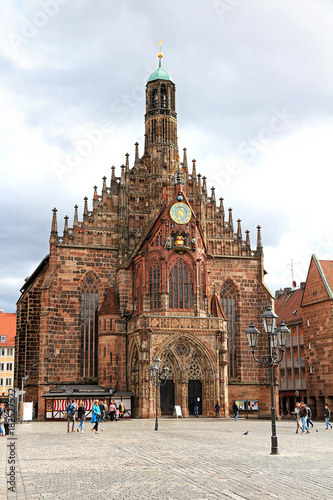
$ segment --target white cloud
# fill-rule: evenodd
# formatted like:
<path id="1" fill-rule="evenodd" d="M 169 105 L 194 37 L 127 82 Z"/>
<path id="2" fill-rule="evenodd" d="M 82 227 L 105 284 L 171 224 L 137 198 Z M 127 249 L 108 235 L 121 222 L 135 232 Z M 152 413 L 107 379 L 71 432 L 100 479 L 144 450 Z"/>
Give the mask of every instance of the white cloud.
<path id="1" fill-rule="evenodd" d="M 132 0 L 121 3 L 112 0 L 95 2 L 62 0 L 21 2 L 17 0 L 0 4 L 0 103 L 1 169 L 0 204 L 5 215 L 0 226 L 2 269 L 2 278 L 6 285 L 1 300 L 9 312 L 14 311 L 18 295 L 17 280 L 25 277 L 46 254 L 53 206 L 58 208 L 58 225 L 61 232 L 65 214 L 72 218 L 75 204 L 82 210 L 84 195 L 91 199 L 95 183 L 101 189 L 103 175 L 110 179 L 110 167 L 115 164 L 118 176 L 127 151 L 134 157 L 134 143 L 138 141 L 143 154 L 144 116 L 144 88 L 147 77 L 157 66 L 157 40 L 163 39 L 163 66 L 174 78 L 177 88 L 178 131 L 180 152 L 186 146 L 190 170 L 193 157 L 197 159 L 197 172 L 207 176 L 208 187 L 216 186 L 216 198 L 223 197 L 226 211 L 232 206 L 235 220 L 242 218 L 242 230 L 250 229 L 252 246 L 256 245 L 256 225 L 262 225 L 268 284 L 273 290 L 291 284 L 290 262 L 293 258 L 296 281 L 304 280 L 311 255 L 314 251 L 321 258 L 333 258 L 333 236 L 328 223 L 330 192 L 328 177 L 332 163 L 331 140 L 333 129 L 333 57 L 332 44 L 333 4 L 327 0 L 286 0 L 254 1 L 213 0 L 206 2 L 146 1 L 142 3 Z M 16 48 L 11 44 L 11 32 L 23 38 Z M 56 172 L 56 164 L 65 166 L 62 176 Z M 286 118 L 278 120 L 279 113 Z"/>

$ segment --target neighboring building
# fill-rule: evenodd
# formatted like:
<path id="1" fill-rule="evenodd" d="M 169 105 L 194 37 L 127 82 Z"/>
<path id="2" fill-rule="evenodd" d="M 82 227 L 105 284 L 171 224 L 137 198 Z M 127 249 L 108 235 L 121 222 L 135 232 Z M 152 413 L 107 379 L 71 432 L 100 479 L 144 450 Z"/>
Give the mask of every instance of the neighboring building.
<path id="1" fill-rule="evenodd" d="M 310 264 L 303 296 L 301 304 L 302 308 L 304 339 L 304 354 L 307 373 L 307 400 L 309 405 L 312 409 L 315 416 L 319 418 L 323 418 L 324 412 L 324 405 L 328 404 L 331 409 L 333 409 L 333 261 L 323 260 L 319 260 L 317 256 L 313 254 Z"/>
<path id="2" fill-rule="evenodd" d="M 286 350 L 285 358 L 280 364 L 280 407 L 282 415 L 290 415 L 294 408 L 296 401 L 304 400 L 311 408 L 314 418 L 323 418 L 325 403 L 333 409 L 333 261 L 319 260 L 317 256 L 312 255 L 306 282 L 301 284 L 300 289 L 294 290 L 290 288 L 276 292 L 275 309 L 280 321 L 283 317 L 292 334 Z"/>
<path id="3" fill-rule="evenodd" d="M 16 368 L 16 384 L 27 374 L 27 400 L 38 402 L 39 418 L 45 417 L 45 395 L 59 385 L 97 384 L 102 387 L 130 391 L 134 394 L 132 414 L 143 418 L 155 416 L 155 389 L 150 380 L 148 369 L 157 354 L 170 369 L 166 385 L 161 387 L 160 405 L 163 414 L 171 414 L 174 406 L 179 404 L 185 417 L 192 413 L 194 398 L 200 398 L 200 413 L 213 416 L 216 400 L 220 400 L 222 416 L 228 416 L 234 400 L 259 400 L 261 416 L 271 414 L 269 370 L 254 361 L 244 333 L 252 320 L 261 322 L 260 316 L 274 299 L 264 283 L 263 252 L 260 229 L 258 225 L 256 250 L 251 248 L 248 230 L 243 238 L 240 219 L 234 229 L 232 209 L 225 214 L 222 197 L 217 204 L 214 187 L 207 193 L 206 178 L 197 173 L 195 159 L 189 169 L 185 148 L 181 164 L 178 155 L 177 117 L 175 103 L 176 88 L 173 79 L 160 65 L 149 78 L 146 87 L 145 139 L 143 156 L 139 157 L 139 146 L 136 142 L 134 162 L 131 166 L 128 153 L 119 178 L 112 166 L 110 183 L 104 176 L 101 194 L 95 186 L 91 211 L 85 198 L 82 220 L 75 204 L 72 228 L 65 216 L 63 235 L 58 234 L 57 209 L 53 210 L 49 253 L 22 287 L 17 306 L 18 326 Z M 265 336 L 261 335 L 258 347 L 263 354 L 267 348 Z"/>
<path id="4" fill-rule="evenodd" d="M 306 392 L 306 374 L 304 354 L 304 347 L 303 326 L 301 302 L 303 296 L 305 283 L 301 283 L 301 287 L 298 289 L 287 288 L 276 292 L 275 311 L 278 316 L 277 324 L 284 320 L 291 333 L 282 362 L 279 364 L 280 410 L 281 415 L 285 416 L 290 415 L 294 410 L 296 402 L 302 400 L 307 401 Z"/>
<path id="5" fill-rule="evenodd" d="M 5 313 L 0 309 L 0 395 L 5 401 L 8 397 L 8 389 L 13 388 L 14 378 L 14 356 L 15 346 L 16 324 L 16 317 L 15 313 Z"/>

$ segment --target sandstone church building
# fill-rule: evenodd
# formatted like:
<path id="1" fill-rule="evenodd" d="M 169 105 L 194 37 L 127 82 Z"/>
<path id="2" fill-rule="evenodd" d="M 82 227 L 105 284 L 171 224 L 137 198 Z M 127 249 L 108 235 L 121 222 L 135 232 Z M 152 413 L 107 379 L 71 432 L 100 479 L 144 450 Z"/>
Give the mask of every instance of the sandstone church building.
<path id="1" fill-rule="evenodd" d="M 148 370 L 157 355 L 169 368 L 167 383 L 160 389 L 160 408 L 163 415 L 172 413 L 174 405 L 180 405 L 184 418 L 193 412 L 193 398 L 200 398 L 200 414 L 212 417 L 216 401 L 221 403 L 221 416 L 229 416 L 234 400 L 259 400 L 261 416 L 270 414 L 270 390 L 268 369 L 257 364 L 252 357 L 245 333 L 252 319 L 263 333 L 260 316 L 272 301 L 272 296 L 264 282 L 263 251 L 259 225 L 256 237 L 256 249 L 252 249 L 248 230 L 243 236 L 240 219 L 234 224 L 231 208 L 225 213 L 222 196 L 217 202 L 214 187 L 208 192 L 205 177 L 197 173 L 195 160 L 188 162 L 186 148 L 179 155 L 177 131 L 176 88 L 173 79 L 162 67 L 159 52 L 159 66 L 147 80 L 144 145 L 143 156 L 139 156 L 139 144 L 135 144 L 134 163 L 126 153 L 120 177 L 115 176 L 115 167 L 111 168 L 110 181 L 104 176 L 101 192 L 94 188 L 91 210 L 85 197 L 82 218 L 75 204 L 73 224 L 65 217 L 63 233 L 58 231 L 57 210 L 53 209 L 49 253 L 23 285 L 17 305 L 17 328 L 15 365 L 16 387 L 21 387 L 21 380 L 25 376 L 26 401 L 38 402 L 38 418 L 46 418 L 45 393 L 67 385 L 97 387 L 132 392 L 132 415 L 144 418 L 154 417 L 155 408 L 155 387 L 150 380 Z M 267 342 L 262 333 L 259 345 L 262 355 Z"/>

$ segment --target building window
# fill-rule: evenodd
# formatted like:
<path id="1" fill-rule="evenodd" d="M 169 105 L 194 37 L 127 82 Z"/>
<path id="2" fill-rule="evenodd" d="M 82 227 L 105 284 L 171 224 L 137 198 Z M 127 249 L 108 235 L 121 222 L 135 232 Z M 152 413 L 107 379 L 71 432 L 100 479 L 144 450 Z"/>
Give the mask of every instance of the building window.
<path id="1" fill-rule="evenodd" d="M 7 355 L 12 356 L 13 354 L 13 348 L 7 348 Z"/>
<path id="2" fill-rule="evenodd" d="M 8 371 L 12 371 L 12 368 L 13 364 L 11 363 L 7 363 L 6 366 L 6 370 Z"/>
<path id="3" fill-rule="evenodd" d="M 136 277 L 136 293 L 137 309 L 138 313 L 142 312 L 143 308 L 143 276 L 142 265 L 140 264 L 136 266 L 136 273 L 135 271 Z"/>
<path id="4" fill-rule="evenodd" d="M 157 90 L 156 88 L 152 90 L 151 97 L 151 108 L 154 109 L 158 108 L 158 95 Z"/>
<path id="5" fill-rule="evenodd" d="M 155 262 L 150 266 L 149 275 L 149 285 L 150 305 L 150 309 L 161 309 L 161 275 L 160 266 Z"/>
<path id="6" fill-rule="evenodd" d="M 162 84 L 161 87 L 161 106 L 162 108 L 166 108 L 167 106 L 167 89 L 165 84 Z"/>
<path id="7" fill-rule="evenodd" d="M 229 361 L 229 377 L 232 378 L 237 377 L 237 354 L 236 331 L 236 292 L 233 285 L 230 281 L 226 281 L 222 287 L 221 294 L 221 304 L 227 317 L 228 321 L 228 339 Z"/>
<path id="8" fill-rule="evenodd" d="M 4 379 L 2 378 L 0 378 L 0 386 L 3 386 L 3 383 Z"/>
<path id="9" fill-rule="evenodd" d="M 0 363 L 0 371 L 4 371 L 4 363 Z"/>
<path id="10" fill-rule="evenodd" d="M 169 275 L 169 309 L 193 309 L 193 282 L 191 274 L 185 262 L 180 260 L 178 264 L 174 266 Z"/>
<path id="11" fill-rule="evenodd" d="M 6 336 L 5 335 L 1 335 L 1 337 L 0 341 L 2 342 L 6 342 Z"/>
<path id="12" fill-rule="evenodd" d="M 4 356 L 5 354 L 5 350 L 6 349 L 2 348 L 0 350 L 0 355 Z"/>
<path id="13" fill-rule="evenodd" d="M 4 385 L 8 386 L 11 386 L 12 384 L 12 378 L 6 378 L 6 384 Z"/>
<path id="14" fill-rule="evenodd" d="M 98 301 L 98 294 L 97 285 L 94 277 L 90 275 L 87 278 L 82 288 L 81 301 L 81 375 L 85 377 L 96 377 L 98 367 L 97 363 L 98 357 L 98 323 L 97 319 Z"/>

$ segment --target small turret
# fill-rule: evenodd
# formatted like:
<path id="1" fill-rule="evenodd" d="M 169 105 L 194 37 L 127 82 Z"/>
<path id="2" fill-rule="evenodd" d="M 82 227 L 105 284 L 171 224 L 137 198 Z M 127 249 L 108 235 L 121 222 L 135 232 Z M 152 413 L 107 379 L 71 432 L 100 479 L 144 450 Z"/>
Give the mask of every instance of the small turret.
<path id="1" fill-rule="evenodd" d="M 50 241 L 53 240 L 58 239 L 57 219 L 57 209 L 55 208 L 51 211 L 53 212 L 51 228 Z"/>
<path id="2" fill-rule="evenodd" d="M 203 176 L 202 181 L 203 179 L 202 192 L 204 196 L 206 200 L 207 198 L 207 191 L 206 180 L 206 176 Z"/>
<path id="3" fill-rule="evenodd" d="M 212 187 L 211 190 L 211 203 L 215 204 L 216 203 L 215 192 L 215 187 Z"/>
<path id="4" fill-rule="evenodd" d="M 246 244 L 249 249 L 251 248 L 250 241 L 250 235 L 249 237 L 250 231 L 248 230 L 245 231 L 246 235 Z"/>
<path id="5" fill-rule="evenodd" d="M 84 220 L 87 216 L 88 218 L 88 197 L 85 197 L 84 200 L 84 212 L 83 214 Z"/>
<path id="6" fill-rule="evenodd" d="M 192 161 L 192 177 L 194 183 L 196 180 L 196 161 L 194 158 Z"/>
<path id="7" fill-rule="evenodd" d="M 137 141 L 135 144 L 135 164 L 137 164 L 139 160 L 139 144 Z"/>
<path id="8" fill-rule="evenodd" d="M 201 179 L 201 175 L 200 173 L 197 175 L 198 183 L 198 191 L 199 197 L 202 193 Z"/>
<path id="9" fill-rule="evenodd" d="M 103 199 L 106 195 L 107 191 L 106 183 L 106 179 L 107 179 L 105 175 L 103 178 L 103 182 L 102 193 Z"/>
<path id="10" fill-rule="evenodd" d="M 232 234 L 234 232 L 233 225 L 232 209 L 233 208 L 230 208 L 228 209 L 229 213 L 229 228 Z"/>
<path id="11" fill-rule="evenodd" d="M 241 225 L 241 221 L 239 218 L 237 221 L 237 237 L 239 241 L 242 241 L 242 236 Z"/>
<path id="12" fill-rule="evenodd" d="M 187 174 L 188 170 L 187 156 L 187 152 L 186 148 L 183 148 L 183 165 L 184 169 L 186 172 Z"/>
<path id="13" fill-rule="evenodd" d="M 257 227 L 257 250 L 258 252 L 262 252 L 263 251 L 261 235 L 261 227 L 259 224 Z"/>
<path id="14" fill-rule="evenodd" d="M 125 163 L 126 167 L 126 171 L 128 174 L 129 170 L 129 153 L 126 153 L 125 155 L 126 159 Z"/>
<path id="15" fill-rule="evenodd" d="M 77 226 L 78 224 L 78 205 L 75 205 L 74 208 L 74 219 L 73 226 Z"/>

